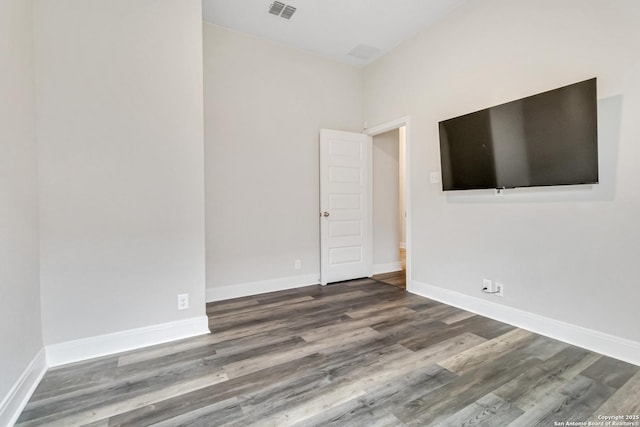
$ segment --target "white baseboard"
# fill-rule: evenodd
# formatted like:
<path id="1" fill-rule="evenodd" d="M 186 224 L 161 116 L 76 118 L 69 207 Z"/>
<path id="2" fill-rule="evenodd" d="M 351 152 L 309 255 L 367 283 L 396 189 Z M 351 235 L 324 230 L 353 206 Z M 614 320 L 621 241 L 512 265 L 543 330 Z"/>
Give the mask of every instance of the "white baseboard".
<path id="1" fill-rule="evenodd" d="M 101 335 L 46 346 L 46 356 L 48 365 L 52 367 L 93 358 L 177 340 L 210 333 L 208 326 L 208 317 L 204 315 L 187 319 Z"/>
<path id="2" fill-rule="evenodd" d="M 13 426 L 35 390 L 40 381 L 46 372 L 47 368 L 45 349 L 43 347 L 30 363 L 2 401 L 0 404 L 0 425 L 5 426 Z"/>
<path id="3" fill-rule="evenodd" d="M 206 288 L 206 301 L 211 302 L 224 300 L 254 295 L 312 285 L 319 284 L 318 274 L 310 274 L 312 275 L 292 276 L 275 279 L 254 282 L 242 283 L 221 287 Z"/>
<path id="4" fill-rule="evenodd" d="M 392 272 L 394 272 L 402 270 L 402 265 L 400 261 L 395 262 L 382 264 L 374 264 L 373 267 L 373 273 L 374 275 L 387 273 Z"/>
<path id="5" fill-rule="evenodd" d="M 408 284 L 407 291 L 435 300 L 503 322 L 558 340 L 640 366 L 640 343 L 630 340 L 565 322 L 478 298 L 412 280 Z"/>

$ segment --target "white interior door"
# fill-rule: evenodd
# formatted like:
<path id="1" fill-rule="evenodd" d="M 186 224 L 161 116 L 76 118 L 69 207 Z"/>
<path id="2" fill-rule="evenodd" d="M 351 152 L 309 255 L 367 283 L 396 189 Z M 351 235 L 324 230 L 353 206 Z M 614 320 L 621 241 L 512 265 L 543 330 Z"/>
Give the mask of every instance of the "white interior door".
<path id="1" fill-rule="evenodd" d="M 322 129 L 320 135 L 320 214 L 321 258 L 321 282 L 324 285 L 332 282 L 372 276 L 372 180 L 371 162 L 372 142 L 371 137 L 364 134 Z"/>

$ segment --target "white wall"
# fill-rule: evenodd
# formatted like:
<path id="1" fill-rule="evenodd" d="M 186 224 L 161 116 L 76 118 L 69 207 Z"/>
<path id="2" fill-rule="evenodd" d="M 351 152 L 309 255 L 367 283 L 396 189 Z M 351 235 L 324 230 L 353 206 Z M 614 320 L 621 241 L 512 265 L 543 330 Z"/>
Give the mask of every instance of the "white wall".
<path id="1" fill-rule="evenodd" d="M 247 288 L 241 285 L 273 279 L 278 283 L 302 284 L 316 283 L 319 275 L 319 168 L 319 131 L 321 127 L 358 132 L 362 129 L 362 71 L 354 67 L 330 61 L 308 53 L 209 24 L 204 26 L 206 171 L 207 285 L 210 299 L 220 298 L 224 295 L 237 295 L 245 288 L 257 293 L 266 290 L 261 284 Z M 301 270 L 294 270 L 294 259 L 301 259 Z"/>
<path id="2" fill-rule="evenodd" d="M 392 271 L 399 269 L 399 267 L 383 268 L 392 264 L 399 264 L 399 244 L 401 239 L 399 209 L 400 200 L 399 193 L 400 184 L 399 177 L 400 166 L 399 155 L 400 151 L 399 140 L 399 130 L 396 129 L 373 137 L 372 161 L 373 167 L 372 173 L 373 179 L 373 255 L 374 273 L 385 270 Z"/>
<path id="3" fill-rule="evenodd" d="M 0 0 L 0 84 L 0 403 L 42 347 L 40 312 L 40 294 L 38 272 L 37 167 L 36 146 L 33 53 L 33 3 L 27 0 Z M 4 420 L 0 410 L 0 425 Z"/>
<path id="4" fill-rule="evenodd" d="M 404 126 L 399 129 L 399 204 L 398 208 L 399 222 L 400 243 L 404 249 L 406 246 L 406 205 L 405 201 L 406 187 L 406 152 L 406 127 Z"/>
<path id="5" fill-rule="evenodd" d="M 204 315 L 204 202 L 201 1 L 192 0 L 36 0 L 36 41 L 40 190 L 41 270 L 43 333 L 46 345 Z M 190 293 L 190 310 L 176 311 L 178 293 Z"/>
<path id="6" fill-rule="evenodd" d="M 480 298 L 480 286 L 484 277 L 505 282 L 505 298 L 483 297 L 508 306 L 640 342 L 640 323 L 637 319 L 639 295 L 637 260 L 640 253 L 640 167 L 640 25 L 640 2 L 631 0 L 611 2 L 597 0 L 535 1 L 488 0 L 468 3 L 434 26 L 365 69 L 365 119 L 373 125 L 407 115 L 411 116 L 412 248 L 413 280 Z M 498 198 L 490 190 L 460 194 L 442 193 L 440 185 L 429 185 L 429 171 L 439 171 L 438 121 L 596 76 L 598 80 L 601 184 L 592 187 L 550 188 L 513 190 Z"/>

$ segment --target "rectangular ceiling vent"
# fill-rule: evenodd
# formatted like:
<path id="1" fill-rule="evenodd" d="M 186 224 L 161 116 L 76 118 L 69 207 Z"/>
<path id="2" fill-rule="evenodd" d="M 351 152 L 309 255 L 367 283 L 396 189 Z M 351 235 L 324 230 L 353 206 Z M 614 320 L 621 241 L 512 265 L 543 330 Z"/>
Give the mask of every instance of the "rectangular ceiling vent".
<path id="1" fill-rule="evenodd" d="M 271 5 L 269 9 L 269 13 L 274 15 L 279 16 L 282 11 L 285 7 L 285 4 L 277 1 L 274 1 Z"/>
<path id="2" fill-rule="evenodd" d="M 350 51 L 348 55 L 355 57 L 362 60 L 368 60 L 372 58 L 380 52 L 378 48 L 364 44 L 360 44 Z"/>
<path id="3" fill-rule="evenodd" d="M 289 5 L 276 1 L 274 1 L 271 5 L 269 9 L 269 13 L 283 18 L 289 20 L 293 15 L 296 11 L 296 7 Z"/>
<path id="4" fill-rule="evenodd" d="M 292 6 L 288 5 L 287 5 L 284 10 L 280 16 L 283 18 L 288 19 L 290 19 L 295 12 L 296 10 L 296 8 Z"/>

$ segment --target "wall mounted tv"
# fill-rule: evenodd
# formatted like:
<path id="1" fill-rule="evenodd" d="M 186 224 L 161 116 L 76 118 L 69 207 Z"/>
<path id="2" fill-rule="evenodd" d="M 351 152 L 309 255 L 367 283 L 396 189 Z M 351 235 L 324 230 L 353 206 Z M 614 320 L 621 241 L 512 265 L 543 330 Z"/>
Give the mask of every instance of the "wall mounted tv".
<path id="1" fill-rule="evenodd" d="M 447 120 L 439 123 L 441 161 L 443 190 L 494 189 L 539 186 L 589 184 L 598 183 L 597 114 L 596 78 L 588 80 Z"/>

